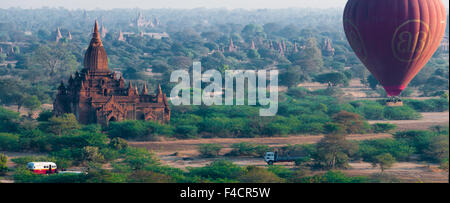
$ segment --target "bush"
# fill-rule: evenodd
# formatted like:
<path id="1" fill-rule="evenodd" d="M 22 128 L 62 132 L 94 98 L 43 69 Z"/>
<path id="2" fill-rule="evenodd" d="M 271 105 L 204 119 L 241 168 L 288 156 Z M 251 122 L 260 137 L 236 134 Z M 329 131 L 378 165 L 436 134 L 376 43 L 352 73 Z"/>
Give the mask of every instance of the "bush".
<path id="1" fill-rule="evenodd" d="M 383 120 L 384 118 L 383 111 L 384 107 L 380 105 L 363 105 L 360 109 L 364 117 L 369 120 Z"/>
<path id="2" fill-rule="evenodd" d="M 397 128 L 397 125 L 393 124 L 385 123 L 376 123 L 372 125 L 371 124 L 372 130 L 375 133 L 387 133 L 391 132 Z"/>
<path id="3" fill-rule="evenodd" d="M 17 131 L 19 127 L 19 123 L 17 121 L 19 117 L 19 113 L 0 107 L 0 132 L 13 132 Z"/>
<path id="4" fill-rule="evenodd" d="M 128 142 L 125 140 L 121 138 L 117 137 L 116 137 L 112 139 L 111 140 L 109 144 L 109 147 L 113 149 L 118 150 L 126 149 L 128 146 Z"/>
<path id="5" fill-rule="evenodd" d="M 281 178 L 279 177 L 274 173 L 263 168 L 261 168 L 253 166 L 248 166 L 247 169 L 246 173 L 239 177 L 239 181 L 242 183 L 281 183 L 286 182 Z"/>
<path id="6" fill-rule="evenodd" d="M 234 148 L 226 155 L 233 156 L 249 156 L 260 157 L 264 156 L 265 152 L 269 151 L 270 149 L 270 147 L 266 145 L 260 145 L 252 143 L 248 143 L 242 142 L 244 143 L 238 143 L 232 144 L 231 148 Z"/>
<path id="7" fill-rule="evenodd" d="M 332 171 L 332 170 L 322 175 L 316 175 L 311 178 L 309 178 L 309 181 L 312 183 L 360 183 L 369 182 L 369 179 L 366 177 L 351 177 L 347 176 L 343 173 L 340 171 Z"/>
<path id="8" fill-rule="evenodd" d="M 8 170 L 7 163 L 8 157 L 5 155 L 0 153 L 0 175 L 2 175 Z"/>
<path id="9" fill-rule="evenodd" d="M 0 133 L 0 150 L 7 151 L 17 151 L 19 146 L 19 136 L 14 134 L 6 133 Z"/>
<path id="10" fill-rule="evenodd" d="M 42 111 L 39 115 L 37 119 L 37 121 L 41 121 L 39 122 L 45 121 L 49 121 L 49 120 L 53 115 L 52 111 L 46 110 L 47 111 Z"/>
<path id="11" fill-rule="evenodd" d="M 179 125 L 181 126 L 177 126 L 175 132 L 182 137 L 189 138 L 194 137 L 198 132 L 198 128 L 196 126 L 188 125 Z"/>
<path id="12" fill-rule="evenodd" d="M 118 137 L 126 139 L 129 139 L 141 137 L 148 135 L 148 129 L 143 125 L 145 124 L 141 121 L 129 120 L 124 120 L 126 121 L 118 122 L 114 122 L 110 123 L 107 129 L 107 134 L 108 132 L 109 137 L 113 138 Z"/>
<path id="13" fill-rule="evenodd" d="M 422 116 L 413 109 L 407 106 L 402 106 L 400 107 L 385 107 L 384 111 L 383 112 L 384 118 L 390 120 L 417 120 L 421 118 Z"/>
<path id="14" fill-rule="evenodd" d="M 376 156 L 387 153 L 391 154 L 394 158 L 400 161 L 408 161 L 411 157 L 416 151 L 416 148 L 412 146 L 406 142 L 400 140 L 392 139 L 378 139 L 374 140 L 368 140 L 364 141 L 359 144 L 359 149 L 357 155 L 365 161 L 369 162 L 373 162 Z"/>
<path id="15" fill-rule="evenodd" d="M 244 173 L 244 169 L 229 161 L 222 160 L 218 160 L 211 163 L 204 167 L 196 168 L 186 168 L 190 171 L 189 172 L 187 176 L 193 177 L 197 176 L 200 177 L 205 178 L 212 181 L 231 182 L 232 182 L 232 180 L 236 179 Z"/>
<path id="16" fill-rule="evenodd" d="M 448 111 L 449 107 L 449 103 L 447 99 L 446 99 L 440 98 L 442 99 L 430 99 L 422 101 L 418 100 L 405 100 L 404 103 L 405 104 L 411 107 L 415 110 L 419 112 L 441 112 Z"/>
<path id="17" fill-rule="evenodd" d="M 215 157 L 219 156 L 220 151 L 223 147 L 222 145 L 218 144 L 200 144 L 198 147 L 199 152 L 202 157 L 209 157 L 207 158 Z"/>

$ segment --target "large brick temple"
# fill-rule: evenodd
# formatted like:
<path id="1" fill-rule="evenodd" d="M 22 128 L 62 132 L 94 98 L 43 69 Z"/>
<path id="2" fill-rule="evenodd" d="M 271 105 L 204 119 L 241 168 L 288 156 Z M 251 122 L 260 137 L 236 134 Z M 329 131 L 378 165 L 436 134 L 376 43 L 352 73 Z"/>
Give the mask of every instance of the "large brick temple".
<path id="1" fill-rule="evenodd" d="M 74 77 L 70 76 L 67 86 L 62 81 L 58 89 L 58 93 L 53 105 L 53 115 L 58 116 L 67 113 L 73 113 L 79 122 L 83 124 L 100 123 L 98 124 L 107 125 L 112 121 L 133 120 L 152 120 L 166 123 L 170 121 L 170 115 L 171 111 L 169 107 L 166 95 L 162 93 L 160 84 L 155 94 L 150 94 L 145 83 L 139 93 L 137 85 L 133 86 L 131 82 L 126 86 L 123 77 L 117 78 L 116 74 L 108 69 L 108 60 L 106 52 L 99 35 L 97 22 L 96 20 L 92 39 L 89 46 L 85 54 L 84 63 L 84 67 L 79 74 L 78 70 Z"/>

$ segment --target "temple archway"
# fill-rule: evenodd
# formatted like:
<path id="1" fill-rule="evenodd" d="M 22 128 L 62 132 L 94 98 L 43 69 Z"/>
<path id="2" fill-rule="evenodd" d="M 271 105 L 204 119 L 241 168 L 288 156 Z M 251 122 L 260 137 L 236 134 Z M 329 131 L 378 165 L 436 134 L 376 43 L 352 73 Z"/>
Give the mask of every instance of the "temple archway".
<path id="1" fill-rule="evenodd" d="M 116 122 L 117 120 L 114 116 L 110 118 L 108 122 L 110 123 L 111 122 Z"/>

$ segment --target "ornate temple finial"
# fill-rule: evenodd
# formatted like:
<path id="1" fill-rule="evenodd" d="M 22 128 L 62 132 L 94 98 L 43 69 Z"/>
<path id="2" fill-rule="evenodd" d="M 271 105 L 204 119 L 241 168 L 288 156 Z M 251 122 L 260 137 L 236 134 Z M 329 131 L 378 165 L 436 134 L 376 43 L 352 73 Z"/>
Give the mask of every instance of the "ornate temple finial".
<path id="1" fill-rule="evenodd" d="M 143 95 L 147 95 L 148 93 L 148 89 L 146 84 L 145 82 L 141 93 Z"/>
<path id="2" fill-rule="evenodd" d="M 95 22 L 93 34 L 93 38 L 100 38 L 98 28 L 98 22 L 96 19 Z"/>
<path id="3" fill-rule="evenodd" d="M 162 95 L 161 85 L 159 83 L 158 86 L 158 90 L 157 94 L 160 95 Z"/>
<path id="4" fill-rule="evenodd" d="M 131 80 L 130 82 L 129 80 L 128 89 L 132 89 L 133 87 L 132 82 L 131 84 Z"/>

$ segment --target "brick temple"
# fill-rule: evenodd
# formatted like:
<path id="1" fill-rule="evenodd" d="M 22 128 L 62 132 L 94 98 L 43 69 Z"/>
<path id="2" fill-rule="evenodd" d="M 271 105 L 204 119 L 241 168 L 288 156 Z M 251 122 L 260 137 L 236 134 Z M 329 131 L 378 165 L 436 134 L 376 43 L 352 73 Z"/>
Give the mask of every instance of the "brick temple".
<path id="1" fill-rule="evenodd" d="M 151 120 L 166 123 L 170 121 L 170 115 L 171 111 L 167 99 L 166 95 L 162 93 L 160 84 L 155 94 L 150 94 L 146 84 L 145 83 L 139 92 L 138 87 L 129 82 L 126 87 L 123 77 L 117 78 L 116 74 L 108 69 L 108 60 L 106 52 L 99 35 L 97 22 L 96 20 L 92 39 L 89 46 L 85 54 L 84 63 L 84 67 L 79 74 L 78 70 L 74 77 L 70 76 L 67 86 L 62 81 L 58 89 L 58 93 L 53 105 L 53 114 L 57 116 L 67 113 L 73 113 L 81 124 L 87 124 L 98 123 L 105 126 L 114 121 L 131 120 Z"/>

